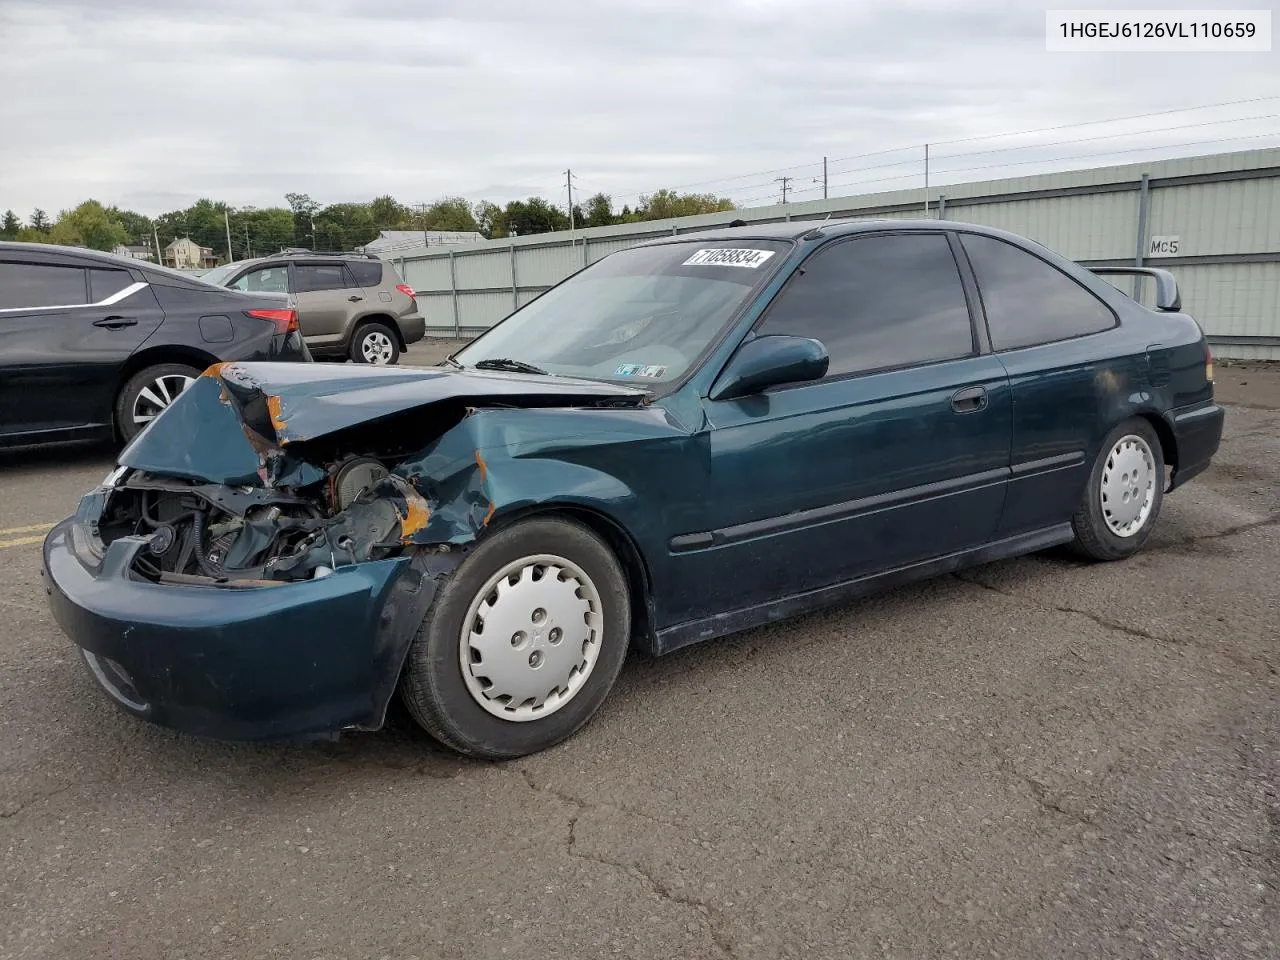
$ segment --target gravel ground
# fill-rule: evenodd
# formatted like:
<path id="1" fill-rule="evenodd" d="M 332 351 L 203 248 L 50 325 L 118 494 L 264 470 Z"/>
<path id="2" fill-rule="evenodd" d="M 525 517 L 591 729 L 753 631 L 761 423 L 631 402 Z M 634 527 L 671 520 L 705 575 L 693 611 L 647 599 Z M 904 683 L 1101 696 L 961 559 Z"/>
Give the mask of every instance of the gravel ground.
<path id="1" fill-rule="evenodd" d="M 0 455 L 0 958 L 298 957 L 302 958 L 699 957 L 1280 957 L 1280 375 L 1256 365 L 1220 368 L 1220 396 L 1231 401 L 1225 444 L 1213 469 L 1170 497 L 1149 549 L 1126 563 L 1085 566 L 1056 551 L 969 571 L 652 660 L 633 659 L 599 717 L 569 743 L 527 760 L 500 765 L 465 761 L 443 752 L 401 718 L 388 730 L 309 748 L 207 743 L 143 724 L 116 710 L 95 687 L 48 615 L 39 579 L 38 526 L 59 519 L 108 468 L 112 452 L 90 448 Z M 450 345 L 433 342 L 411 348 L 407 361 L 429 363 Z"/>

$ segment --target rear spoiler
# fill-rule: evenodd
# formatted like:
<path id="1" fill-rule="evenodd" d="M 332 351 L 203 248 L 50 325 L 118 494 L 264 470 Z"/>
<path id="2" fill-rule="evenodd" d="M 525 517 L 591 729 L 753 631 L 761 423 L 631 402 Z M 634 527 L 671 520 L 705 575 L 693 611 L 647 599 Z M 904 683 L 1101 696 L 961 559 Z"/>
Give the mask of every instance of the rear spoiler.
<path id="1" fill-rule="evenodd" d="M 1098 276 L 1115 275 L 1150 276 L 1156 280 L 1156 308 L 1162 311 L 1177 312 L 1181 310 L 1180 294 L 1177 283 L 1172 273 L 1164 269 L 1147 267 L 1129 266 L 1131 267 L 1103 267 L 1091 268 L 1091 272 Z"/>

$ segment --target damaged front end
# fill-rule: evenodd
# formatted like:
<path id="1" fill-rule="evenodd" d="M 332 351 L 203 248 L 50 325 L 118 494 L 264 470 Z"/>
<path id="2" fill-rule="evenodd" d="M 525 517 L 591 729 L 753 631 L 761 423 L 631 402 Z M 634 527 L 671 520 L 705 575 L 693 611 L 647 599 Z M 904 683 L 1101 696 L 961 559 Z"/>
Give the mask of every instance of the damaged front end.
<path id="1" fill-rule="evenodd" d="M 495 497 L 474 430 L 455 429 L 480 407 L 638 404 L 637 393 L 597 385 L 451 374 L 447 371 L 345 368 L 318 364 L 217 365 L 196 381 L 121 453 L 119 467 L 46 537 L 43 554 L 45 584 L 54 618 L 79 648 L 95 680 L 123 709 L 151 721 L 219 740 L 327 739 L 349 729 L 375 729 L 381 725 L 410 646 L 440 586 L 461 562 L 493 516 Z M 512 443 L 519 428 L 505 425 L 493 445 Z"/>
<path id="2" fill-rule="evenodd" d="M 152 582 L 268 585 L 322 578 L 343 567 L 400 556 L 410 548 L 445 553 L 474 539 L 491 520 L 495 504 L 483 493 L 486 466 L 480 449 L 471 451 L 470 487 L 454 490 L 446 478 L 422 469 L 426 450 L 479 406 L 636 405 L 644 392 L 601 384 L 425 370 L 364 370 L 318 365 L 218 364 L 210 369 L 122 453 L 120 474 L 105 497 L 96 532 L 104 546 L 121 537 L 145 537 L 131 573 Z"/>

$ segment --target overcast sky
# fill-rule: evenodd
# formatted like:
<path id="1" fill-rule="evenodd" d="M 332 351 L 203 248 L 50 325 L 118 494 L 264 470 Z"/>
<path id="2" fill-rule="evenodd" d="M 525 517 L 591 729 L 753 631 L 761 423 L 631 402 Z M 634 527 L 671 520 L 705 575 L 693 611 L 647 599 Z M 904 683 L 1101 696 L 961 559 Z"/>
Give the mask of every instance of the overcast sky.
<path id="1" fill-rule="evenodd" d="M 90 197 L 153 215 L 206 196 L 241 205 L 283 205 L 285 191 L 307 192 L 322 203 L 367 199 L 385 192 L 412 204 L 451 194 L 500 202 L 537 194 L 563 204 L 565 167 L 573 167 L 581 193 L 611 192 L 618 206 L 655 187 L 694 184 L 747 202 L 777 197 L 772 173 L 740 176 L 809 162 L 794 174 L 797 199 L 814 198 L 821 157 L 843 158 L 931 141 L 937 179 L 985 179 L 1040 171 L 1026 159 L 1080 157 L 1075 166 L 1119 163 L 1161 154 L 1194 154 L 1280 145 L 1280 54 L 1050 54 L 1045 51 L 1044 3 L 761 0 L 0 0 L 0 208 L 58 210 Z M 919 149 L 831 163 L 833 195 L 917 185 Z M 945 145 L 943 141 L 1269 96 L 1268 101 L 997 140 Z M 1108 154 L 1137 144 L 1164 146 L 1147 154 Z"/>

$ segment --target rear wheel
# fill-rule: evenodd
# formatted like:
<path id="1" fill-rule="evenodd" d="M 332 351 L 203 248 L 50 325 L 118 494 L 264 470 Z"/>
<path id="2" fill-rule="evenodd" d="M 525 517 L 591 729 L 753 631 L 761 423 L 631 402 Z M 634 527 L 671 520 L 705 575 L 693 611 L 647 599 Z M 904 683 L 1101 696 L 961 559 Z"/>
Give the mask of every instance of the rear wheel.
<path id="1" fill-rule="evenodd" d="M 1162 503 L 1165 468 L 1161 444 L 1153 427 L 1146 419 L 1136 418 L 1121 424 L 1111 431 L 1103 442 L 1081 502 L 1072 520 L 1076 536 L 1075 549 L 1086 557 L 1097 560 L 1116 560 L 1135 554 L 1147 540 L 1156 522 Z"/>
<path id="2" fill-rule="evenodd" d="M 129 441 L 166 408 L 200 375 L 201 371 L 185 364 L 170 363 L 150 366 L 141 370 L 126 382 L 117 397 L 115 412 L 117 428 L 123 439 Z"/>
<path id="3" fill-rule="evenodd" d="M 358 330 L 351 344 L 350 355 L 353 362 L 377 365 L 391 365 L 397 363 L 400 353 L 399 344 L 395 333 L 383 323 L 371 323 L 363 326 Z"/>
<path id="4" fill-rule="evenodd" d="M 590 530 L 567 520 L 548 518 L 522 521 L 484 540 L 441 588 L 412 645 L 401 683 L 401 694 L 414 720 L 444 744 L 465 754 L 493 759 L 515 758 L 542 750 L 570 736 L 596 713 L 615 681 L 625 658 L 629 638 L 630 602 L 625 575 L 609 547 Z"/>

